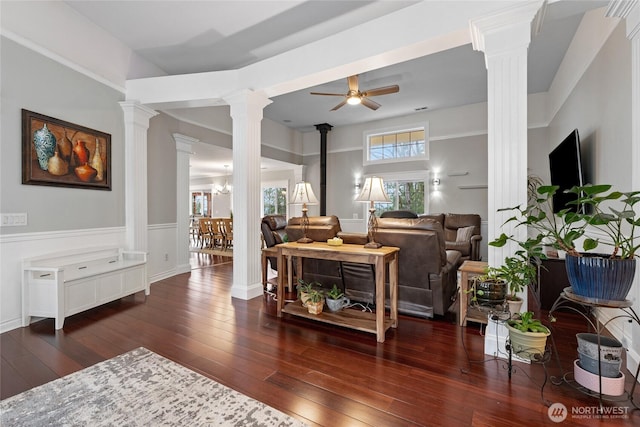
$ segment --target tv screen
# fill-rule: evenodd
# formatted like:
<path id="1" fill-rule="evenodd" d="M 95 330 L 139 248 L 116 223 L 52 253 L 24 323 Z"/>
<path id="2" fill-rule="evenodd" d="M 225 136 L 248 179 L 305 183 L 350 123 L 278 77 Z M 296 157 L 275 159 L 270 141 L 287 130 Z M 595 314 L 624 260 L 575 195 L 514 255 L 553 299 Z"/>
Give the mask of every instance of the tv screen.
<path id="1" fill-rule="evenodd" d="M 576 186 L 582 186 L 584 181 L 578 130 L 574 129 L 549 155 L 551 183 L 560 187 L 553 198 L 553 209 L 555 214 L 563 209 L 568 208 L 574 211 L 578 210 L 578 206 L 567 203 L 577 199 L 577 195 L 564 193 L 564 191 Z"/>

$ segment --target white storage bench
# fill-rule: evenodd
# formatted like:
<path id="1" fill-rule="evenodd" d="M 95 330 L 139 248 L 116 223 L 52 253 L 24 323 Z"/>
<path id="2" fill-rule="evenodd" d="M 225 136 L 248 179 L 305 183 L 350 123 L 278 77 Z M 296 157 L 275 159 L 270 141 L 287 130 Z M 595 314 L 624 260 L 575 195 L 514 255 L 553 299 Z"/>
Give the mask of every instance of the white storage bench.
<path id="1" fill-rule="evenodd" d="M 145 252 L 125 251 L 119 248 L 102 248 L 90 248 L 61 253 L 52 254 L 23 260 L 22 297 L 22 326 L 28 326 L 32 316 L 51 318 L 55 318 L 55 329 L 62 329 L 66 317 L 143 290 L 147 296 L 150 291 L 146 267 L 147 257 Z"/>

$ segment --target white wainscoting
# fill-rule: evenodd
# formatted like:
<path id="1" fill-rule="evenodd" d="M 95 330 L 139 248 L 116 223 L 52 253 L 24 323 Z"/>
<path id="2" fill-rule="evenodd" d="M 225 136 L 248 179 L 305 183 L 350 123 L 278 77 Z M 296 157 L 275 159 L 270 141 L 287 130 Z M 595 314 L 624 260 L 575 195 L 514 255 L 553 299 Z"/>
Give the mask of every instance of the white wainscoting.
<path id="1" fill-rule="evenodd" d="M 88 247 L 103 246 L 126 247 L 126 237 L 125 227 L 109 228 L 14 234 L 0 236 L 0 333 L 21 327 L 21 278 L 22 259 L 39 256 L 58 251 L 65 251 Z M 184 271 L 177 271 L 176 262 L 176 237 L 177 223 L 153 225 L 148 227 L 149 248 L 147 269 L 149 282 L 153 283 L 175 275 Z"/>
<path id="2" fill-rule="evenodd" d="M 55 252 L 71 250 L 87 247 L 104 246 L 124 247 L 126 236 L 124 227 L 77 230 L 70 230 L 50 232 L 12 234 L 0 236 L 0 259 L 1 263 L 0 276 L 0 332 L 4 332 L 21 327 L 21 282 L 22 260 Z"/>
<path id="3" fill-rule="evenodd" d="M 148 230 L 148 271 L 150 284 L 183 272 L 177 270 L 177 223 L 169 223 L 163 224 L 149 225 Z"/>

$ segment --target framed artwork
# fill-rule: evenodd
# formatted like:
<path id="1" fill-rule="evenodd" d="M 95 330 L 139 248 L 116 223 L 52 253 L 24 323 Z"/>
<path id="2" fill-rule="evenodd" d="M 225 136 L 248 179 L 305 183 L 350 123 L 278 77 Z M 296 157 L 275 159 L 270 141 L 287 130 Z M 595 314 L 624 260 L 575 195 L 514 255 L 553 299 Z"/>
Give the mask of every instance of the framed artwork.
<path id="1" fill-rule="evenodd" d="M 111 190 L 111 135 L 106 133 L 22 109 L 22 184 L 68 187 L 104 190 Z"/>

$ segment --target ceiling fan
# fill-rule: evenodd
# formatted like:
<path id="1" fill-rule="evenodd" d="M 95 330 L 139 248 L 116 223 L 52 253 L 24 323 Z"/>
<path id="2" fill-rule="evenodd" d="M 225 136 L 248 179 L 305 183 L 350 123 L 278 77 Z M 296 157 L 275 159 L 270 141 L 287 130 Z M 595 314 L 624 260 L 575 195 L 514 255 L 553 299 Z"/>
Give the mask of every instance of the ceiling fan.
<path id="1" fill-rule="evenodd" d="M 354 105 L 361 104 L 373 110 L 377 110 L 381 105 L 374 101 L 368 97 L 390 94 L 399 92 L 399 86 L 395 85 L 387 86 L 360 92 L 358 84 L 358 75 L 357 75 L 347 77 L 349 90 L 346 94 L 314 92 L 309 92 L 313 95 L 336 96 L 341 96 L 346 98 L 343 101 L 330 110 L 334 111 L 340 108 L 346 104 Z"/>

